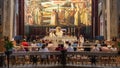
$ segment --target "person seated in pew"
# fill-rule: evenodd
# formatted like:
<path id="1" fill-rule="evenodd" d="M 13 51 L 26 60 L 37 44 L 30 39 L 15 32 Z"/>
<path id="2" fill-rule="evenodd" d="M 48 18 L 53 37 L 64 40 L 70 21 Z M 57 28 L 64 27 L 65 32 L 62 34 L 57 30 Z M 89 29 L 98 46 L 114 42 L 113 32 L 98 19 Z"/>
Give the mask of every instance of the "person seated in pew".
<path id="1" fill-rule="evenodd" d="M 42 65 L 43 63 L 47 63 L 48 59 L 48 55 L 45 53 L 43 53 L 41 56 L 41 61 Z M 41 52 L 49 52 L 49 51 L 46 44 L 43 44 L 43 45 L 39 51 Z"/>
<path id="2" fill-rule="evenodd" d="M 67 52 L 73 52 L 74 50 L 72 46 L 71 47 L 71 43 L 68 44 Z"/>
<path id="3" fill-rule="evenodd" d="M 91 52 L 100 52 L 100 48 L 96 46 L 98 45 L 97 44 L 93 46 L 91 50 Z"/>
<path id="4" fill-rule="evenodd" d="M 17 48 L 17 52 L 25 52 L 25 50 L 23 46 L 21 45 Z"/>
<path id="5" fill-rule="evenodd" d="M 106 44 L 104 44 L 103 46 L 102 44 L 101 51 L 104 52 L 110 52 L 109 46 L 108 48 Z"/>
<path id="6" fill-rule="evenodd" d="M 34 39 L 33 42 L 31 44 L 31 50 L 33 51 L 37 51 L 38 50 L 36 41 Z"/>
<path id="7" fill-rule="evenodd" d="M 111 51 L 115 52 L 119 51 L 116 49 L 118 48 L 113 45 L 110 49 L 111 49 Z"/>
<path id="8" fill-rule="evenodd" d="M 72 45 L 75 52 L 76 50 L 77 52 L 78 43 L 76 40 Z"/>
<path id="9" fill-rule="evenodd" d="M 42 40 L 38 41 L 37 42 L 38 50 L 38 52 L 43 45 Z"/>
<path id="10" fill-rule="evenodd" d="M 25 51 L 29 51 L 29 43 L 25 41 L 27 40 L 23 39 L 23 41 L 21 43 L 22 46 L 24 47 Z"/>

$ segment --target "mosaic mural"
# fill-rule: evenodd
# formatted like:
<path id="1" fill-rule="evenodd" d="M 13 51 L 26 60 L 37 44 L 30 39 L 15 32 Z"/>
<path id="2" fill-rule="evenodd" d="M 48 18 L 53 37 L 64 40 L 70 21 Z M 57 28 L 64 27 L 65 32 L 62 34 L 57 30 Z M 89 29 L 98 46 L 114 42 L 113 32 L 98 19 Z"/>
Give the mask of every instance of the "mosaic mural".
<path id="1" fill-rule="evenodd" d="M 25 25 L 51 25 L 53 26 L 58 25 L 76 25 L 74 26 L 85 25 L 90 26 L 91 24 L 91 16 L 92 16 L 91 14 L 92 10 L 91 12 L 91 7 L 92 5 L 91 0 L 25 0 Z"/>

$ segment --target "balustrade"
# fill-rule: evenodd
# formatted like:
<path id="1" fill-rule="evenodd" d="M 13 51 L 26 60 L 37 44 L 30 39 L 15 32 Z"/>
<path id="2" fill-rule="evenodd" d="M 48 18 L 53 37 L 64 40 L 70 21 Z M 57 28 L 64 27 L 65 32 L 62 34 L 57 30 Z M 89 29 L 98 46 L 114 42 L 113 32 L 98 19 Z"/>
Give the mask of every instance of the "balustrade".
<path id="1" fill-rule="evenodd" d="M 13 52 L 10 56 L 9 58 L 10 62 L 9 60 L 10 67 L 17 66 L 15 67 L 19 66 L 23 66 L 21 67 L 33 65 L 38 66 L 47 65 L 48 67 L 50 66 L 54 66 L 52 67 L 57 66 L 85 66 L 83 65 L 90 66 L 88 65 L 92 66 L 91 65 L 104 67 L 107 66 L 118 66 L 119 68 L 120 64 L 120 57 L 118 53 L 116 52 L 106 52 L 108 53 L 102 52 L 68 52 L 64 51 L 60 52 L 43 52 L 34 51 L 30 52 Z M 4 61 L 2 62 L 0 62 L 0 64 L 4 64 L 2 65 L 0 65 L 4 67 L 8 65 L 7 61 L 6 56 L 4 53 L 0 53 L 0 61 Z"/>

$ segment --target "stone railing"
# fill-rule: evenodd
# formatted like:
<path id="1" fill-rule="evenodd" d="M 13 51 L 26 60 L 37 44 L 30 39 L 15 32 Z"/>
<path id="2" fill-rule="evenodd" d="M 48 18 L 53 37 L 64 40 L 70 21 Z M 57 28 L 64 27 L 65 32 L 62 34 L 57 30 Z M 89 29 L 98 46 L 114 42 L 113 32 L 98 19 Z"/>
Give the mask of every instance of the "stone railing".
<path id="1" fill-rule="evenodd" d="M 104 67 L 105 66 L 120 66 L 120 57 L 118 53 L 116 52 L 106 52 L 108 53 L 102 52 L 70 52 L 63 51 L 59 52 L 16 52 L 12 53 L 9 57 L 9 59 L 5 58 L 7 57 L 4 53 L 0 53 L 0 66 L 4 66 L 2 67 L 8 66 L 8 64 L 7 60 L 9 60 L 9 65 L 10 63 L 9 67 L 13 68 L 13 66 L 15 67 L 20 66 L 24 67 L 25 66 L 31 66 L 29 65 L 35 66 L 39 66 L 41 67 L 42 65 L 59 66 L 74 66 L 91 65 Z"/>

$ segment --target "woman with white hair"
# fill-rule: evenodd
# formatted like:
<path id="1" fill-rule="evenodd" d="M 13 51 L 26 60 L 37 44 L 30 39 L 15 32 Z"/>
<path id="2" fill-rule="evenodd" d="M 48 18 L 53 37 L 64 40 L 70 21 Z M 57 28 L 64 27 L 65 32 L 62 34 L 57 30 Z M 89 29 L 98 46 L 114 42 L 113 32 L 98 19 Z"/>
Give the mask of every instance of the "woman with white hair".
<path id="1" fill-rule="evenodd" d="M 38 49 L 37 48 L 37 44 L 35 40 L 33 40 L 33 42 L 31 44 L 31 50 L 33 51 L 37 51 Z"/>

